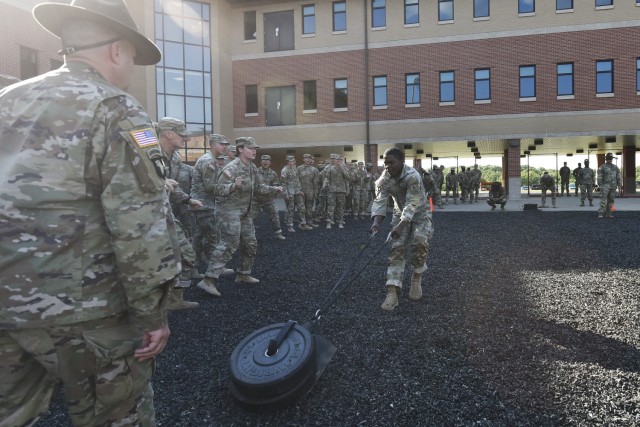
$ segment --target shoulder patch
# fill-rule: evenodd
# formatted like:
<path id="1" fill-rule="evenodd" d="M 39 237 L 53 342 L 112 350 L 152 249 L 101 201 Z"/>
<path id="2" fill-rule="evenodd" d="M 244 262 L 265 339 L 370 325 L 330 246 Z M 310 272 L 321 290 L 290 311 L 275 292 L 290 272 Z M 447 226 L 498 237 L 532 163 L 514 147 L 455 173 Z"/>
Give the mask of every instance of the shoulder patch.
<path id="1" fill-rule="evenodd" d="M 142 129 L 135 130 L 130 132 L 131 136 L 140 148 L 147 148 L 153 146 L 158 145 L 158 140 L 156 136 L 155 131 L 151 128 L 146 128 Z"/>
<path id="2" fill-rule="evenodd" d="M 229 179 L 233 178 L 233 175 L 231 171 L 227 168 L 226 167 L 223 171 L 223 172 Z"/>

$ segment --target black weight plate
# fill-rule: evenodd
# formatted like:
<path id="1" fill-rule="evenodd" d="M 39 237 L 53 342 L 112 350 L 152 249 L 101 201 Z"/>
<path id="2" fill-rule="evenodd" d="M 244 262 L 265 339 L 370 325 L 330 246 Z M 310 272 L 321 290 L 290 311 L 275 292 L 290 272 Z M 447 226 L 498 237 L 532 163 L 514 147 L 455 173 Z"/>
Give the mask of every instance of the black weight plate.
<path id="1" fill-rule="evenodd" d="M 284 323 L 277 323 L 262 328 L 247 336 L 233 351 L 230 361 L 231 380 L 238 392 L 244 396 L 262 399 L 284 394 L 303 383 L 308 377 L 311 372 L 315 373 L 315 346 L 313 337 L 307 329 L 297 324 L 290 331 L 278 349 L 277 353 L 272 356 L 266 354 L 269 342 L 277 336 Z"/>

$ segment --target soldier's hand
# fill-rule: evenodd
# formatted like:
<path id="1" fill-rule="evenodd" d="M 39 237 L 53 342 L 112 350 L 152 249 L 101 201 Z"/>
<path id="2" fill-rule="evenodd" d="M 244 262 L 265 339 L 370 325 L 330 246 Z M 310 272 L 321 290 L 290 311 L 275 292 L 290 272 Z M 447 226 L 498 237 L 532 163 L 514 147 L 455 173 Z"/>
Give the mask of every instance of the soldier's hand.
<path id="1" fill-rule="evenodd" d="M 304 192 L 301 191 L 299 194 L 301 197 L 304 197 Z"/>
<path id="2" fill-rule="evenodd" d="M 194 199 L 190 199 L 189 202 L 189 204 L 191 207 L 196 209 L 202 207 L 203 205 L 202 201 Z"/>
<path id="3" fill-rule="evenodd" d="M 165 186 L 167 189 L 167 190 L 171 192 L 175 190 L 179 186 L 178 182 L 172 179 L 168 178 L 166 178 L 165 181 Z"/>
<path id="4" fill-rule="evenodd" d="M 135 351 L 134 356 L 141 362 L 155 357 L 161 353 L 167 344 L 170 333 L 169 327 L 166 324 L 158 330 L 144 332 L 143 337 L 143 341 L 140 347 Z"/>
<path id="5" fill-rule="evenodd" d="M 402 221 L 396 225 L 391 231 L 391 237 L 394 239 L 398 239 L 402 234 L 406 226 L 407 222 L 403 221 Z"/>
<path id="6" fill-rule="evenodd" d="M 283 187 L 282 186 L 279 186 L 275 187 L 277 192 L 280 193 L 284 192 L 283 191 Z M 286 194 L 285 197 L 287 197 Z"/>

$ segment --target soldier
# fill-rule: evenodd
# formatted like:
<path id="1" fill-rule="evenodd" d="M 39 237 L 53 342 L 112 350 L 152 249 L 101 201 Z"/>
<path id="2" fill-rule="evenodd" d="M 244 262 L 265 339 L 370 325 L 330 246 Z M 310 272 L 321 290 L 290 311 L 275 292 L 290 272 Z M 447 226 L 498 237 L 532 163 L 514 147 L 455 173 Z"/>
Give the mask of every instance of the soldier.
<path id="1" fill-rule="evenodd" d="M 439 206 L 442 210 L 443 206 L 441 195 L 442 184 L 444 180 L 444 176 L 440 168 L 435 164 L 432 169 L 432 174 L 431 174 L 433 181 L 433 203 Z"/>
<path id="2" fill-rule="evenodd" d="M 236 283 L 243 283 L 256 284 L 260 281 L 250 275 L 257 251 L 257 243 L 253 221 L 251 213 L 253 196 L 256 192 L 274 195 L 283 191 L 281 186 L 269 186 L 259 183 L 257 167 L 251 162 L 255 160 L 257 145 L 253 137 L 241 137 L 236 139 L 237 157 L 224 167 L 217 185 L 216 194 L 220 196 L 216 208 L 216 215 L 219 219 L 220 239 L 207 270 L 204 279 L 196 285 L 213 296 L 221 296 L 215 285 L 220 276 L 225 273 L 225 266 L 240 248 L 241 257 L 235 280 Z"/>
<path id="3" fill-rule="evenodd" d="M 449 174 L 446 177 L 446 198 L 445 203 L 448 204 L 449 194 L 450 190 L 452 193 L 453 201 L 457 206 L 458 192 L 458 178 L 454 168 L 452 167 Z"/>
<path id="4" fill-rule="evenodd" d="M 262 210 L 266 211 L 269 216 L 270 220 L 276 239 L 281 240 L 287 239 L 282 234 L 279 214 L 274 196 L 269 194 L 254 193 L 254 198 L 252 206 L 252 213 L 254 220 Z M 277 174 L 274 170 L 270 168 L 271 162 L 271 155 L 261 155 L 261 166 L 258 170 L 258 177 L 259 184 L 276 187 L 280 185 Z"/>
<path id="5" fill-rule="evenodd" d="M 574 169 L 572 173 L 574 177 L 575 181 L 575 195 L 577 198 L 579 186 L 581 185 L 580 178 L 580 172 L 582 168 L 581 163 L 578 163 L 578 167 Z"/>
<path id="6" fill-rule="evenodd" d="M 318 195 L 318 179 L 319 171 L 314 165 L 314 159 L 312 155 L 308 154 L 303 154 L 303 165 L 298 166 L 297 171 L 302 191 L 304 195 L 304 201 L 306 216 L 306 225 L 316 229 L 318 225 L 314 223 L 313 213 L 314 203 Z"/>
<path id="7" fill-rule="evenodd" d="M 366 219 L 365 215 L 366 205 L 366 196 L 367 190 L 366 186 L 367 178 L 367 174 L 364 168 L 364 162 L 358 162 L 356 170 L 353 171 L 352 176 L 352 202 L 354 219 L 358 219 L 358 215 L 362 219 Z"/>
<path id="8" fill-rule="evenodd" d="M 298 174 L 295 157 L 291 155 L 286 156 L 287 164 L 281 171 L 281 182 L 284 189 L 284 197 L 287 209 L 285 220 L 289 232 L 295 233 L 294 222 L 294 208 L 298 212 L 300 223 L 299 228 L 302 230 L 313 230 L 311 226 L 306 224 L 306 214 L 304 202 L 304 196 Z"/>
<path id="9" fill-rule="evenodd" d="M 549 173 L 545 171 L 543 175 L 540 179 L 541 191 L 542 191 L 541 200 L 541 208 L 546 208 L 546 195 L 547 191 L 551 191 L 552 201 L 552 207 L 556 209 L 556 193 L 555 180 Z"/>
<path id="10" fill-rule="evenodd" d="M 344 228 L 344 211 L 348 181 L 350 180 L 350 176 L 345 164 L 342 161 L 340 155 L 336 154 L 330 154 L 331 164 L 324 169 L 322 173 L 324 178 L 323 187 L 327 189 L 328 195 L 327 223 L 326 228 L 330 230 L 333 223 L 334 225 L 334 212 L 335 214 L 335 220 L 338 224 L 338 228 Z"/>
<path id="11" fill-rule="evenodd" d="M 505 206 L 507 202 L 507 200 L 504 188 L 500 182 L 493 182 L 490 189 L 487 202 L 492 208 L 491 209 L 492 211 L 496 209 L 496 205 L 500 203 L 501 210 L 505 210 Z"/>
<path id="12" fill-rule="evenodd" d="M 159 142 L 165 162 L 165 173 L 167 184 L 169 188 L 169 198 L 173 213 L 180 210 L 180 206 L 188 205 L 195 209 L 202 207 L 202 202 L 192 198 L 180 188 L 177 179 L 182 164 L 180 155 L 177 150 L 184 147 L 191 135 L 183 121 L 173 118 L 166 117 L 161 119 L 156 126 Z M 180 279 L 170 294 L 168 309 L 173 310 L 195 308 L 199 307 L 197 302 L 184 301 L 184 291 L 190 287 L 192 277 L 197 277 L 197 271 L 195 267 L 195 253 L 187 237 L 181 222 L 176 220 L 176 231 L 180 249 L 182 268 Z"/>
<path id="13" fill-rule="evenodd" d="M 598 168 L 597 179 L 601 194 L 601 199 L 598 214 L 598 218 L 604 218 L 602 217 L 612 218 L 611 209 L 615 201 L 615 196 L 617 188 L 621 186 L 621 177 L 619 168 L 611 163 L 614 157 L 612 153 L 607 153 L 605 157 L 605 163 Z"/>
<path id="14" fill-rule="evenodd" d="M 235 145 L 229 145 L 227 148 L 227 153 L 226 151 L 227 156 L 226 163 L 228 163 L 235 159 L 236 157 L 237 150 Z"/>
<path id="15" fill-rule="evenodd" d="M 589 167 L 589 160 L 585 159 L 584 163 L 585 167 L 580 169 L 579 175 L 581 195 L 581 202 L 580 206 L 584 206 L 585 197 L 589 199 L 589 206 L 593 206 L 593 188 L 595 184 L 595 171 Z"/>
<path id="16" fill-rule="evenodd" d="M 39 24 L 61 39 L 66 62 L 62 67 L 0 91 L 0 157 L 4 161 L 0 176 L 0 368 L 0 424 L 7 426 L 32 425 L 49 405 L 56 383 L 63 383 L 69 415 L 74 425 L 155 425 L 151 380 L 155 364 L 153 359 L 163 351 L 170 335 L 164 304 L 180 270 L 179 254 L 164 182 L 162 156 L 152 121 L 134 97 L 126 92 L 132 81 L 135 65 L 153 65 L 162 58 L 159 49 L 139 31 L 122 0 L 73 0 L 70 4 L 40 3 L 32 11 Z"/>
<path id="17" fill-rule="evenodd" d="M 385 173 L 376 181 L 376 196 L 372 210 L 373 221 L 370 232 L 377 233 L 381 230 L 380 222 L 386 217 L 388 197 L 392 196 L 395 206 L 393 212 L 391 236 L 394 240 L 390 251 L 386 282 L 387 290 L 387 295 L 381 307 L 383 310 L 392 311 L 398 304 L 397 289 L 402 287 L 402 280 L 405 268 L 407 248 L 410 244 L 412 248 L 412 262 L 413 271 L 409 296 L 413 300 L 419 300 L 422 296 L 422 273 L 427 270 L 426 262 L 429 246 L 429 240 L 433 233 L 433 226 L 431 213 L 427 206 L 427 200 L 419 173 L 414 169 L 404 164 L 404 151 L 392 147 L 384 152 Z"/>
<path id="18" fill-rule="evenodd" d="M 470 183 L 470 203 L 473 199 L 473 201 L 478 202 L 479 191 L 481 183 L 482 172 L 479 169 L 477 164 L 474 164 L 474 168 L 470 170 L 470 174 L 471 178 Z"/>
<path id="19" fill-rule="evenodd" d="M 469 179 L 467 173 L 465 169 L 465 166 L 461 166 L 461 170 L 458 174 L 458 183 L 460 187 L 461 199 L 462 203 L 464 204 L 469 192 Z"/>
<path id="20" fill-rule="evenodd" d="M 326 213 L 328 198 L 328 189 L 323 186 L 325 178 L 323 172 L 327 165 L 323 162 L 319 162 L 319 173 L 316 179 L 316 188 L 319 188 L 317 199 L 317 206 L 315 216 L 315 222 L 319 224 L 326 218 Z"/>
<path id="21" fill-rule="evenodd" d="M 187 204 L 181 204 L 176 206 L 176 210 L 174 210 L 174 214 L 175 218 L 179 219 L 182 224 L 187 237 L 191 240 L 193 236 L 193 225 L 192 210 L 187 202 Z M 185 163 L 180 162 L 177 178 L 178 185 L 183 192 L 190 195 L 193 177 L 194 167 Z"/>
<path id="22" fill-rule="evenodd" d="M 561 180 L 561 191 L 560 196 L 562 197 L 564 193 L 564 192 L 566 188 L 567 196 L 570 197 L 569 188 L 569 183 L 571 175 L 571 169 L 567 166 L 567 162 L 564 162 L 564 166 L 560 168 L 559 172 Z M 576 190 L 578 186 L 576 183 Z"/>
<path id="23" fill-rule="evenodd" d="M 431 199 L 432 204 L 435 192 L 435 181 L 430 170 L 423 170 L 424 172 L 422 176 L 423 185 L 427 199 Z"/>

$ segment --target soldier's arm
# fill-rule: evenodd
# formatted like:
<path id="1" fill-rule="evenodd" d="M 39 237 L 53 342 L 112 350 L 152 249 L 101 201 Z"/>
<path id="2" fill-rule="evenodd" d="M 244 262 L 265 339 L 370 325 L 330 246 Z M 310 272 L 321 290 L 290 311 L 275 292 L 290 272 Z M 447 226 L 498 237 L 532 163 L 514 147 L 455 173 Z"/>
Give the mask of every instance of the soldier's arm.
<path id="1" fill-rule="evenodd" d="M 421 204 L 426 202 L 420 181 L 414 176 L 409 176 L 407 180 L 406 201 L 401 216 L 401 221 L 405 221 L 410 222 Z"/>

